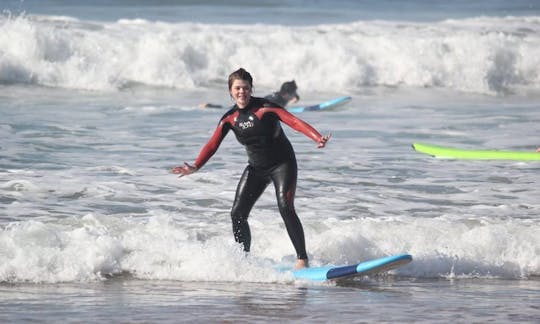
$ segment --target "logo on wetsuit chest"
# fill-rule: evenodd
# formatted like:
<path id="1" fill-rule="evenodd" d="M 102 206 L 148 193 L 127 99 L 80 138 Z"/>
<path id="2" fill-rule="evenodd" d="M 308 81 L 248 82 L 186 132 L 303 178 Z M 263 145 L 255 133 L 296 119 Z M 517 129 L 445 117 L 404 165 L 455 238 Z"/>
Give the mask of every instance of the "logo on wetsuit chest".
<path id="1" fill-rule="evenodd" d="M 252 128 L 254 126 L 253 117 L 251 116 L 249 116 L 249 120 L 241 122 L 238 123 L 238 127 L 239 127 L 243 130 L 250 128 Z"/>

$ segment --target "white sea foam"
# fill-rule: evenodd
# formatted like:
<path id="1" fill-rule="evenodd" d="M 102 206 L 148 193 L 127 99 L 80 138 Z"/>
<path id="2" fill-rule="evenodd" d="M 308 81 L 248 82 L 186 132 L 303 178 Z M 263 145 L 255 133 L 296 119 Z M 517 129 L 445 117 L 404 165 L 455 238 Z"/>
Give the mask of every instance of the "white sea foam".
<path id="1" fill-rule="evenodd" d="M 229 226 L 220 220 L 219 225 L 201 224 L 200 228 L 183 226 L 182 222 L 165 215 L 151 217 L 146 221 L 134 219 L 120 219 L 89 214 L 77 220 L 72 219 L 63 225 L 30 221 L 11 224 L 0 231 L 0 255 L 4 261 L 0 266 L 0 282 L 62 282 L 99 280 L 126 272 L 144 279 L 167 279 L 189 281 L 223 281 L 286 282 L 292 279 L 290 275 L 272 269 L 284 262 L 292 262 L 291 247 L 277 216 L 262 217 L 252 220 L 252 230 L 255 235 L 252 256 L 246 257 L 238 245 L 234 244 L 228 232 Z M 411 265 L 394 271 L 395 274 L 417 277 L 482 277 L 521 278 L 540 274 L 538 248 L 540 241 L 535 229 L 526 221 L 516 220 L 512 222 L 474 219 L 457 221 L 450 219 L 413 219 L 406 217 L 394 217 L 382 219 L 359 219 L 346 221 L 329 218 L 322 221 L 304 220 L 313 265 L 345 263 L 405 252 L 413 253 L 415 260 Z"/>
<path id="2" fill-rule="evenodd" d="M 122 19 L 112 23 L 96 22 L 49 16 L 0 17 L 0 83 L 24 83 L 63 88 L 113 91 L 136 85 L 171 88 L 192 89 L 223 83 L 226 75 L 238 67 L 239 62 L 256 76 L 256 84 L 261 87 L 275 87 L 276 80 L 297 79 L 303 88 L 318 91 L 334 90 L 351 93 L 370 86 L 409 87 L 439 87 L 485 94 L 525 93 L 540 88 L 540 17 L 476 18 L 425 23 L 377 21 L 361 21 L 345 24 L 301 26 L 212 24 L 154 22 L 141 19 Z"/>

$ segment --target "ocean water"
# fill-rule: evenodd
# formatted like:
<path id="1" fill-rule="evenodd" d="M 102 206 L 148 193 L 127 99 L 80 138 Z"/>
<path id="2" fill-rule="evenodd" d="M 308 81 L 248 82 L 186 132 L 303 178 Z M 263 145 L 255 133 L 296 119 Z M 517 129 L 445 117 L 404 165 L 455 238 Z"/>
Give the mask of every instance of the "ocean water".
<path id="1" fill-rule="evenodd" d="M 422 142 L 466 148 L 533 151 L 540 146 L 540 2 L 531 0 L 505 1 L 227 1 L 31 1 L 0 1 L 0 300 L 0 322 L 327 322 L 512 322 L 537 323 L 540 319 L 540 162 L 439 160 L 413 151 L 411 143 Z M 214 157 L 198 173 L 180 179 L 169 172 L 172 167 L 193 161 L 213 131 L 224 110 L 198 108 L 201 102 L 230 103 L 226 82 L 228 74 L 241 66 L 255 77 L 255 95 L 262 96 L 276 90 L 283 81 L 296 79 L 302 104 L 312 104 L 346 94 L 354 99 L 346 105 L 331 111 L 298 114 L 322 132 L 333 134 L 327 148 L 319 149 L 307 138 L 284 126 L 296 150 L 299 168 L 296 208 L 304 227 L 311 265 L 350 263 L 405 252 L 413 255 L 414 262 L 383 275 L 329 283 L 304 283 L 274 269 L 294 262 L 294 252 L 277 210 L 273 189 L 269 186 L 250 215 L 253 251 L 246 256 L 232 238 L 229 212 L 237 182 L 247 160 L 243 149 L 230 134 Z"/>

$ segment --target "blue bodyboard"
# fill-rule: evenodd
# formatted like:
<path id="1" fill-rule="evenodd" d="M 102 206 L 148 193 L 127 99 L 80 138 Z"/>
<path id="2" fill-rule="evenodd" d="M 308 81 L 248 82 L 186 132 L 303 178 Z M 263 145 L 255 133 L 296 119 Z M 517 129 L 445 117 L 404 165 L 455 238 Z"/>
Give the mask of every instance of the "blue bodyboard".
<path id="1" fill-rule="evenodd" d="M 345 104 L 349 102 L 352 98 L 349 96 L 343 96 L 345 97 L 341 97 L 326 101 L 322 103 L 314 105 L 306 106 L 294 106 L 286 109 L 290 112 L 296 113 L 310 111 L 319 111 L 321 110 L 335 108 Z"/>
<path id="2" fill-rule="evenodd" d="M 412 261 L 412 256 L 408 254 L 400 254 L 361 262 L 357 264 L 336 266 L 329 266 L 306 268 L 296 270 L 292 272 L 295 278 L 300 279 L 306 279 L 314 281 L 320 281 L 341 279 L 353 276 L 360 276 L 372 274 L 391 270 L 403 265 L 407 264 Z"/>

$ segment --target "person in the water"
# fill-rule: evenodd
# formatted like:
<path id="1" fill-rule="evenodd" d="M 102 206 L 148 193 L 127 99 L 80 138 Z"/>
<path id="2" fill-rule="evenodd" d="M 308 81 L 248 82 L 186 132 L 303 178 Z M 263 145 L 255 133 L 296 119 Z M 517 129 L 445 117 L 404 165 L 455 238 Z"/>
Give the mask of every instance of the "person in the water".
<path id="1" fill-rule="evenodd" d="M 230 74 L 228 82 L 230 96 L 235 100 L 235 105 L 222 116 L 211 138 L 203 148 L 193 164 L 185 163 L 172 169 L 173 173 L 178 174 L 182 177 L 193 173 L 200 169 L 215 153 L 228 132 L 232 130 L 239 142 L 244 145 L 248 156 L 248 163 L 240 179 L 231 212 L 233 233 L 236 241 L 242 244 L 245 251 L 250 251 L 251 237 L 248 219 L 250 211 L 269 183 L 273 183 L 275 188 L 279 210 L 293 245 L 296 251 L 297 261 L 295 269 L 308 267 L 308 259 L 303 228 L 294 208 L 294 200 L 297 181 L 297 166 L 295 154 L 292 146 L 281 127 L 281 122 L 304 134 L 315 142 L 319 148 L 324 148 L 331 135 L 321 135 L 317 130 L 282 107 L 264 98 L 252 97 L 253 79 L 249 72 L 242 68 Z"/>

